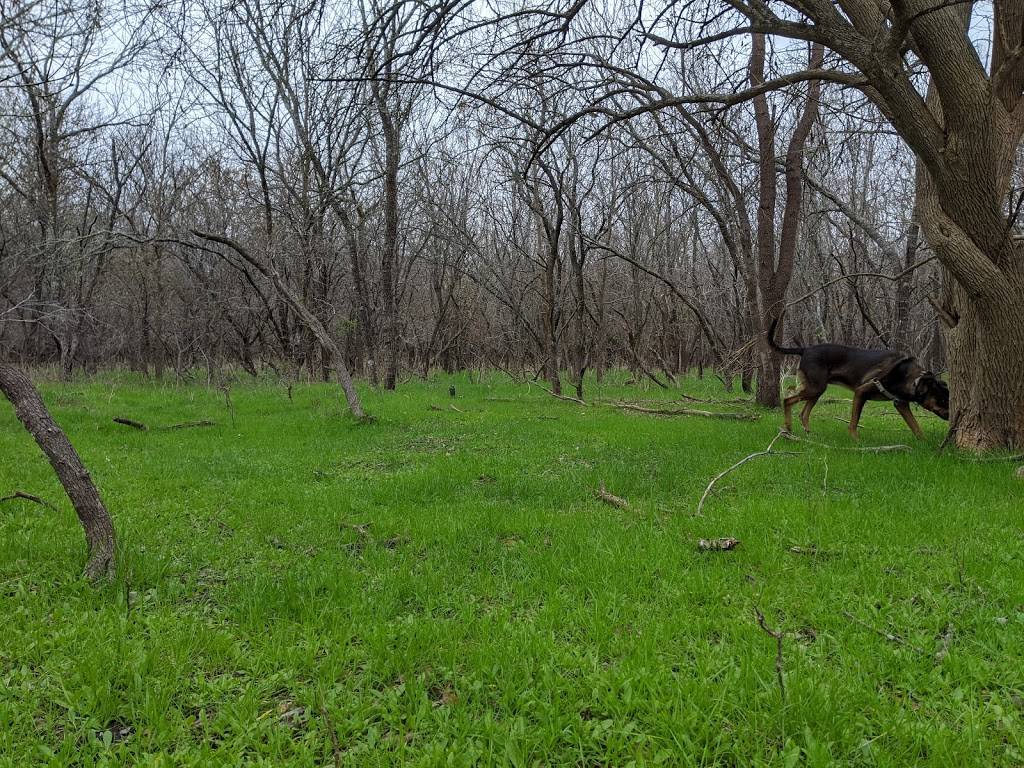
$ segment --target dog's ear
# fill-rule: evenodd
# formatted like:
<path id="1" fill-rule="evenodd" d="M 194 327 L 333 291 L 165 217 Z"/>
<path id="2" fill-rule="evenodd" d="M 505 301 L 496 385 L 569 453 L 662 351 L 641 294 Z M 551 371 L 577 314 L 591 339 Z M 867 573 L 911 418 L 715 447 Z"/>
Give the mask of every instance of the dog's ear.
<path id="1" fill-rule="evenodd" d="M 915 394 L 920 397 L 927 395 L 931 390 L 940 385 L 944 386 L 931 371 L 927 371 L 918 378 L 915 388 Z"/>
<path id="2" fill-rule="evenodd" d="M 926 372 L 919 380 L 916 389 L 916 395 L 923 397 L 932 394 L 941 398 L 948 399 L 949 393 L 948 385 L 934 374 L 930 372 Z"/>

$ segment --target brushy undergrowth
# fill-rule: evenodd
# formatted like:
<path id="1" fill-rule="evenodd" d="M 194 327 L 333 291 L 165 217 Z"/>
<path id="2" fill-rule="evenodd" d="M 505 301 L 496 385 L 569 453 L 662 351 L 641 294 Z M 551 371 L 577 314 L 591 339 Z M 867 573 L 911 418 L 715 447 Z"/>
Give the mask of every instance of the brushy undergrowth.
<path id="1" fill-rule="evenodd" d="M 625 413 L 603 403 L 584 408 L 496 374 L 474 383 L 463 377 L 408 382 L 396 394 L 363 390 L 374 424 L 354 424 L 330 385 L 297 386 L 290 401 L 283 386 L 239 383 L 232 387 L 234 425 L 217 388 L 149 384 L 124 377 L 43 387 L 45 397 L 95 477 L 119 529 L 120 570 L 117 582 L 96 590 L 78 576 L 84 557 L 83 535 L 52 472 L 5 402 L 0 409 L 0 496 L 21 489 L 57 503 L 60 514 L 20 500 L 0 504 L 0 766 L 126 765 L 130 766 L 627 765 L 1012 765 L 1024 762 L 1024 515 L 1015 464 L 936 454 L 946 425 L 926 413 L 919 417 L 930 439 L 907 453 L 846 452 L 846 402 L 818 405 L 814 438 L 837 448 L 780 441 L 775 450 L 799 452 L 753 460 L 719 481 L 699 518 L 694 509 L 710 477 L 770 442 L 782 418 L 776 411 L 750 422 Z M 873 402 L 862 424 L 864 446 L 914 441 L 891 406 Z M 680 393 L 605 384 L 590 395 L 725 410 L 751 406 L 678 403 Z M 216 426 L 142 432 L 112 423 L 112 417 L 129 417 L 155 427 L 211 418 Z M 776 673 L 777 641 L 757 625 L 755 608 L 781 636 L 785 698 Z M 690 380 L 682 388 L 692 395 L 726 399 L 718 382 Z M 698 552 L 699 538 L 739 538 L 735 551 Z M 600 485 L 630 504 L 619 509 L 595 498 Z"/>

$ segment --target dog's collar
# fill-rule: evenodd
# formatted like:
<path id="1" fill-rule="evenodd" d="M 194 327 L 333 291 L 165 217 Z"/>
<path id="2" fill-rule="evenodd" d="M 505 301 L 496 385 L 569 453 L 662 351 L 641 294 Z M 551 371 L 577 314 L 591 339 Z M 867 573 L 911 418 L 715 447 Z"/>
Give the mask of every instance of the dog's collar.
<path id="1" fill-rule="evenodd" d="M 881 394 L 882 394 L 889 399 L 895 401 L 905 400 L 906 398 L 899 397 L 895 395 L 883 386 L 880 379 L 876 378 L 872 380 L 872 382 Z M 916 396 L 918 386 L 921 380 L 931 372 L 924 371 L 917 377 L 914 380 L 911 387 L 911 392 Z"/>
<path id="2" fill-rule="evenodd" d="M 876 387 L 880 393 L 891 400 L 895 401 L 903 399 L 893 394 L 884 387 L 879 379 L 876 378 L 871 381 Z M 915 388 L 917 383 L 915 380 Z"/>
<path id="3" fill-rule="evenodd" d="M 871 379 L 871 383 L 878 388 L 879 391 L 891 400 L 898 400 L 899 398 L 883 386 L 882 387 L 882 382 L 877 379 Z"/>

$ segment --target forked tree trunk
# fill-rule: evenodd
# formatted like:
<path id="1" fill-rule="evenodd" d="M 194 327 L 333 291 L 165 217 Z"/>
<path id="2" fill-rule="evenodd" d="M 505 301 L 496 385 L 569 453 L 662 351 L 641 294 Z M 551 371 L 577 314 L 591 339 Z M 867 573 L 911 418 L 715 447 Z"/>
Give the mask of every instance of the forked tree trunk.
<path id="1" fill-rule="evenodd" d="M 0 389 L 14 407 L 16 415 L 46 455 L 71 501 L 84 529 L 89 556 L 83 574 L 92 581 L 113 577 L 115 570 L 115 534 L 113 524 L 95 485 L 70 441 L 53 419 L 35 387 L 26 375 L 11 365 L 0 363 Z"/>
<path id="2" fill-rule="evenodd" d="M 803 200 L 803 158 L 811 130 L 818 117 L 820 107 L 821 81 L 813 80 L 809 84 L 799 117 L 788 142 L 784 163 L 785 192 L 779 237 L 776 245 L 775 217 L 777 201 L 775 138 L 777 129 L 766 98 L 763 94 L 753 99 L 759 149 L 757 233 L 758 267 L 757 272 L 761 301 L 761 331 L 766 331 L 771 321 L 782 313 L 795 262 Z M 756 402 L 774 408 L 780 404 L 781 390 L 780 382 L 781 360 L 779 355 L 769 349 L 763 334 L 760 339 L 762 362 L 758 375 Z M 765 50 L 765 34 L 755 33 L 752 37 L 749 77 L 752 85 L 764 84 Z M 810 68 L 821 67 L 825 49 L 819 42 L 811 46 L 808 63 Z"/>

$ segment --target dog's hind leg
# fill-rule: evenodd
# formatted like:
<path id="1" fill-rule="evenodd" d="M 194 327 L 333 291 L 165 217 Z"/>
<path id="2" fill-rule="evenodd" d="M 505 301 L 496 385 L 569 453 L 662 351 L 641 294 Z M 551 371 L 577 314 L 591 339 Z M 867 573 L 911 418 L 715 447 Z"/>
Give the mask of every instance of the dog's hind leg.
<path id="1" fill-rule="evenodd" d="M 796 393 L 788 397 L 783 400 L 784 414 L 784 430 L 788 433 L 792 433 L 792 407 L 797 403 L 808 399 L 809 387 L 803 370 L 798 368 L 797 375 L 800 388 Z M 800 420 L 803 421 L 803 415 Z"/>
<path id="2" fill-rule="evenodd" d="M 904 401 L 896 400 L 894 406 L 916 437 L 923 440 L 925 436 L 912 412 L 909 403 Z"/>
<path id="3" fill-rule="evenodd" d="M 805 400 L 805 404 L 800 415 L 800 419 L 804 429 L 805 433 L 810 433 L 809 424 L 809 419 L 811 412 L 821 396 L 822 393 L 818 393 L 814 394 L 807 394 Z"/>
<path id="4" fill-rule="evenodd" d="M 785 398 L 783 402 L 784 410 L 784 428 L 787 433 L 792 433 L 792 406 L 797 403 L 805 399 L 805 392 L 799 392 L 791 396 Z"/>

